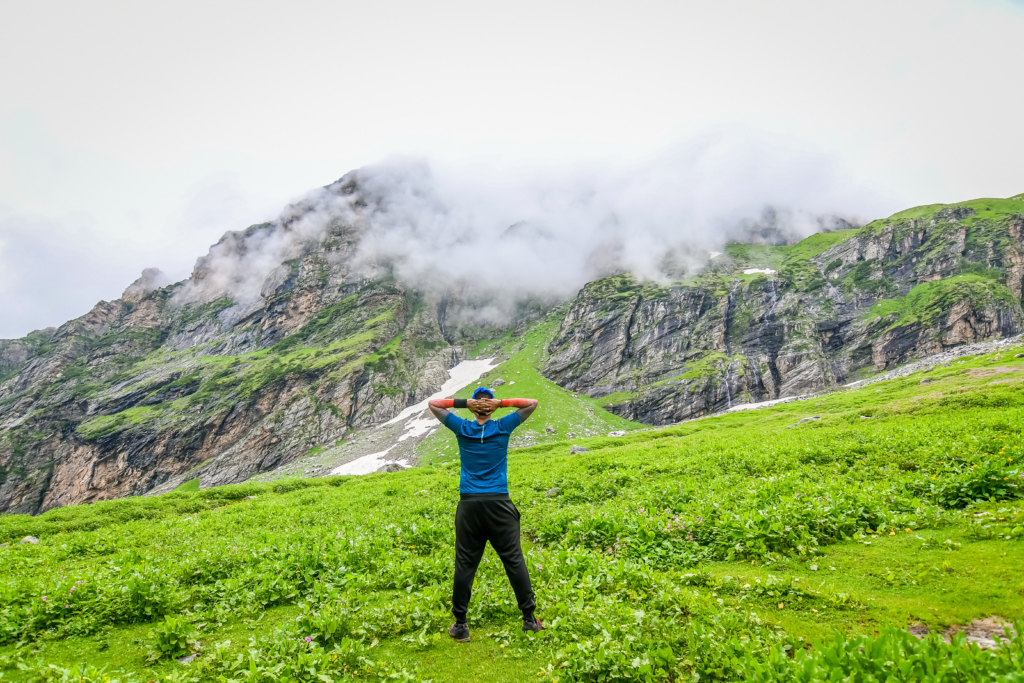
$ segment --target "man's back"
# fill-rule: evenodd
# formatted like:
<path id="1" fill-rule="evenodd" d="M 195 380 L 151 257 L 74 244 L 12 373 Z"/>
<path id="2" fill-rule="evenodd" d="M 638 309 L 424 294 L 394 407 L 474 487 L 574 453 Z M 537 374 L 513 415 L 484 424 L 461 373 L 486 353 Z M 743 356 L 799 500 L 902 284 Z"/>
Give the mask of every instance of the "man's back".
<path id="1" fill-rule="evenodd" d="M 444 424 L 455 434 L 459 444 L 461 465 L 460 493 L 508 493 L 507 472 L 507 456 L 510 434 L 520 425 L 520 417 L 515 411 L 497 420 L 488 420 L 482 424 L 476 421 L 466 420 L 450 413 L 445 417 Z"/>

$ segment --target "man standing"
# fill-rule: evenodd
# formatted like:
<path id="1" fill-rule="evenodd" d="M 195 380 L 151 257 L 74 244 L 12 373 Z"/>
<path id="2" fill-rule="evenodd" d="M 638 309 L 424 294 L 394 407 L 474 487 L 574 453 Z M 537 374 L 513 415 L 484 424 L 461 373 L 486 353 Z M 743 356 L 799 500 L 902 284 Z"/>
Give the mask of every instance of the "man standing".
<path id="1" fill-rule="evenodd" d="M 488 541 L 501 559 L 523 615 L 523 631 L 543 631 L 543 624 L 534 616 L 535 601 L 528 571 L 520 544 L 520 514 L 508 495 L 507 474 L 507 460 L 509 439 L 512 432 L 533 413 L 539 403 L 533 399 L 512 399 L 496 400 L 492 391 L 483 387 L 475 390 L 472 399 L 438 399 L 428 402 L 431 413 L 456 435 L 459 444 L 461 465 L 460 498 L 456 513 L 456 555 L 452 607 L 456 622 L 449 628 L 449 634 L 459 642 L 468 642 L 470 638 L 466 617 L 475 573 Z M 476 420 L 464 420 L 446 409 L 466 407 L 476 416 Z M 497 420 L 491 420 L 490 415 L 500 407 L 514 407 L 519 409 Z"/>

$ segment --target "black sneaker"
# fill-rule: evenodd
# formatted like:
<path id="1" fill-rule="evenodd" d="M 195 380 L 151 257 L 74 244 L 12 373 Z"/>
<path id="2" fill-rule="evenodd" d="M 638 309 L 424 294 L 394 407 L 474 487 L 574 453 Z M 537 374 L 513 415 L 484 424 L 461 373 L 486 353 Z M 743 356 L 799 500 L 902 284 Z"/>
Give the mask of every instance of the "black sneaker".
<path id="1" fill-rule="evenodd" d="M 470 642 L 470 636 L 468 623 L 455 623 L 449 628 L 448 633 L 452 637 L 458 642 Z"/>
<path id="2" fill-rule="evenodd" d="M 525 632 L 539 632 L 545 629 L 544 628 L 540 620 L 534 617 L 534 618 L 527 620 L 524 619 L 522 629 Z"/>

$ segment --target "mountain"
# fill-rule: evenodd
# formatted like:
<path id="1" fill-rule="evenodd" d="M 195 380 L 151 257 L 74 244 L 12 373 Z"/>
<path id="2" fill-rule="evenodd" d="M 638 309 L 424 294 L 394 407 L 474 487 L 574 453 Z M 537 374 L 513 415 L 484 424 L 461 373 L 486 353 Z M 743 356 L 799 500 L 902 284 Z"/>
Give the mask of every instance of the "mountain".
<path id="1" fill-rule="evenodd" d="M 439 450 L 444 435 L 405 431 L 384 424 L 440 389 L 457 363 L 489 354 L 504 362 L 488 378 L 516 382 L 511 373 L 526 373 L 535 388 L 563 401 L 563 416 L 538 417 L 530 443 L 637 422 L 660 425 L 711 413 L 735 403 L 765 400 L 825 389 L 951 346 L 1024 331 L 1020 292 L 1024 273 L 1024 196 L 920 207 L 859 227 L 819 233 L 792 245 L 758 237 L 757 244 L 731 243 L 696 272 L 651 282 L 622 273 L 588 283 L 572 300 L 502 300 L 465 282 L 437 285 L 404 282 L 389 262 L 362 258 L 360 249 L 386 199 L 361 185 L 355 172 L 290 208 L 277 221 L 228 233 L 199 260 L 189 280 L 163 287 L 159 272 L 148 270 L 115 301 L 101 302 L 82 318 L 14 340 L 0 341 L 0 511 L 32 513 L 74 503 L 163 491 L 192 480 L 205 487 L 295 470 L 296 464 L 326 451 L 344 460 L 399 445 L 413 460 Z"/>
<path id="2" fill-rule="evenodd" d="M 638 281 L 628 274 L 589 283 L 572 302 L 551 347 L 544 373 L 563 387 L 605 399 L 607 409 L 627 418 L 660 425 L 714 412 L 738 402 L 757 402 L 833 387 L 954 346 L 987 338 L 1016 335 L 1024 328 L 1020 301 L 1024 271 L 1024 196 L 914 208 L 859 228 L 816 234 L 792 246 L 730 244 L 698 278 L 666 285 Z"/>

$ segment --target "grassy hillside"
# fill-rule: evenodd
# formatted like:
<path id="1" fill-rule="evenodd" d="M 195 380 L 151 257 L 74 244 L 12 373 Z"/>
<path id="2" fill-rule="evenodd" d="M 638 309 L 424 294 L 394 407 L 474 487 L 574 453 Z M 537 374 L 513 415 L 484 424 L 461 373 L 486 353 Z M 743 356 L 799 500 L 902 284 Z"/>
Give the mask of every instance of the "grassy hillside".
<path id="1" fill-rule="evenodd" d="M 36 517 L 0 516 L 0 596 L 0 658 L 5 680 L 260 681 L 390 680 L 477 681 L 833 680 L 829 676 L 862 676 L 853 680 L 1007 681 L 1024 667 L 1024 637 L 990 653 L 931 637 L 920 642 L 902 628 L 917 623 L 939 631 L 985 616 L 1024 621 L 1024 431 L 1024 362 L 1017 348 L 823 398 L 695 421 L 664 429 L 571 440 L 592 450 L 570 457 L 568 439 L 513 451 L 509 467 L 512 495 L 523 515 L 524 544 L 547 631 L 535 638 L 521 634 L 512 593 L 496 556 L 489 550 L 477 578 L 470 614 L 473 642 L 457 646 L 446 637 L 459 464 L 443 452 L 429 465 L 397 473 L 250 484 L 61 508 Z M 506 396 L 539 390 L 527 376 L 541 349 L 527 339 L 497 375 L 517 382 L 500 390 Z M 200 656 L 186 667 L 167 658 L 193 649 L 192 638 L 201 643 Z M 107 670 L 61 674 L 81 663 Z M 39 537 L 39 544 L 17 544 L 27 533 Z"/>
<path id="2" fill-rule="evenodd" d="M 502 338 L 480 342 L 470 352 L 474 358 L 497 358 L 505 360 L 455 394 L 461 398 L 469 397 L 477 386 L 494 386 L 498 379 L 506 383 L 494 389 L 498 398 L 529 397 L 538 399 L 541 405 L 528 423 L 513 434 L 512 446 L 517 448 L 555 442 L 569 438 L 584 438 L 617 430 L 630 431 L 647 426 L 626 420 L 600 408 L 608 399 L 594 400 L 582 394 L 575 395 L 542 376 L 539 370 L 545 358 L 545 349 L 561 322 L 561 314 L 557 312 L 546 319 L 532 325 L 522 334 L 513 338 L 511 332 Z M 422 440 L 397 441 L 404 433 L 403 423 L 389 427 L 378 426 L 350 434 L 344 441 L 332 446 L 312 448 L 306 457 L 298 459 L 279 469 L 257 475 L 258 481 L 274 481 L 305 472 L 326 472 L 360 454 L 378 452 L 393 444 L 392 457 L 400 456 L 420 464 L 437 464 L 457 459 L 457 443 L 452 433 L 438 424 L 430 425 L 436 429 Z M 498 410 L 497 416 L 507 414 L 511 409 Z M 191 485 L 198 489 L 198 480 L 192 480 Z M 463 417 L 469 417 L 468 411 L 462 411 Z"/>
<path id="3" fill-rule="evenodd" d="M 573 394 L 542 376 L 539 370 L 545 359 L 546 347 L 561 321 L 561 315 L 555 314 L 542 323 L 534 326 L 521 336 L 513 338 L 511 334 L 502 339 L 481 343 L 474 350 L 477 357 L 499 356 L 508 358 L 478 381 L 457 392 L 456 398 L 469 398 L 477 386 L 492 386 L 500 378 L 507 383 L 494 389 L 498 399 L 522 397 L 535 398 L 541 403 L 531 420 L 513 434 L 512 447 L 563 441 L 567 438 L 578 440 L 619 430 L 630 431 L 647 426 L 626 420 L 601 408 L 609 399 L 593 399 L 583 394 Z M 417 447 L 417 454 L 423 464 L 450 461 L 458 455 L 456 439 L 450 431 L 442 428 L 434 432 Z M 513 409 L 500 409 L 495 417 L 507 414 Z"/>
<path id="4" fill-rule="evenodd" d="M 882 319 L 892 317 L 891 327 L 916 323 L 931 324 L 942 316 L 948 316 L 951 308 L 959 301 L 968 300 L 978 307 L 995 302 L 1011 306 L 1015 301 L 1013 293 L 1003 284 L 991 278 L 975 274 L 968 274 L 917 284 L 906 296 L 882 300 L 873 305 L 865 317 Z"/>

